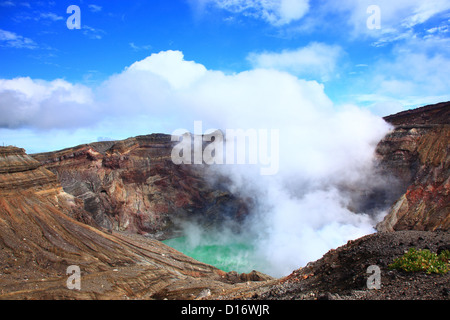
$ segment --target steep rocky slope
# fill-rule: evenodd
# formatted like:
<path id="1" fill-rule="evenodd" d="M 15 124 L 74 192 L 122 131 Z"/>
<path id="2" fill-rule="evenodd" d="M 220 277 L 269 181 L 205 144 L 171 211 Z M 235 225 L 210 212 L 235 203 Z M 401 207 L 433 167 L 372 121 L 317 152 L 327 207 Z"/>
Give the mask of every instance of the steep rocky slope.
<path id="1" fill-rule="evenodd" d="M 439 229 L 446 230 L 450 229 L 450 138 L 450 102 L 447 102 L 406 111 L 386 117 L 384 119 L 394 125 L 395 129 L 379 143 L 377 151 L 383 171 L 396 178 L 397 183 L 392 192 L 400 192 L 400 197 L 391 208 L 390 212 L 376 228 L 381 231 L 406 230 L 435 230 Z"/>
<path id="2" fill-rule="evenodd" d="M 69 216 L 74 211 L 82 211 L 76 198 L 64 192 L 53 173 L 43 167 L 21 149 L 13 147 L 1 147 L 0 155 L 0 299 L 113 299 L 162 298 L 192 299 L 204 294 L 205 290 L 209 293 L 217 293 L 235 286 L 244 281 L 269 279 L 258 272 L 243 275 L 228 274 L 211 266 L 199 262 L 182 254 L 158 241 L 135 235 L 134 237 L 120 232 L 105 232 L 75 220 Z M 81 290 L 70 290 L 67 286 L 67 268 L 73 265 L 79 266 L 81 273 Z M 251 286 L 252 282 L 241 285 Z M 83 212 L 81 216 L 90 214 Z"/>
<path id="3" fill-rule="evenodd" d="M 96 225 L 111 230 L 125 231 L 163 239 L 169 236 L 176 228 L 177 221 L 191 218 L 202 219 L 207 223 L 219 223 L 225 219 L 240 220 L 247 211 L 248 203 L 229 192 L 221 181 L 214 178 L 215 183 L 209 182 L 207 170 L 200 165 L 175 165 L 171 160 L 171 151 L 174 144 L 170 135 L 152 134 L 114 142 L 101 142 L 88 144 L 53 152 L 31 155 L 46 168 L 55 173 L 65 191 L 83 202 L 84 209 L 91 214 Z"/>
<path id="4" fill-rule="evenodd" d="M 3 194 L 16 192 L 19 190 L 33 189 L 37 191 L 47 192 L 51 191 L 55 192 L 62 191 L 61 187 L 57 181 L 56 176 L 41 167 L 40 163 L 31 157 L 25 154 L 24 150 L 19 148 L 10 146 L 0 148 L 0 158 L 2 161 L 0 168 L 0 189 Z"/>
<path id="5" fill-rule="evenodd" d="M 450 246 L 450 233 L 442 231 L 420 231 L 410 230 L 403 231 L 371 234 L 349 242 L 345 245 L 329 251 L 321 258 L 316 261 L 308 263 L 305 267 L 294 271 L 288 276 L 273 282 L 261 282 L 258 286 L 247 289 L 243 288 L 227 290 L 219 295 L 210 296 L 209 299 L 245 299 L 268 300 L 400 300 L 450 300 L 450 272 L 443 274 L 428 274 L 424 272 L 409 273 L 389 268 L 394 259 L 403 255 L 409 248 L 428 249 L 434 253 Z M 380 283 L 380 289 L 369 289 L 366 284 L 369 277 L 374 275 L 373 271 L 368 272 L 368 267 L 373 265 L 379 267 Z"/>

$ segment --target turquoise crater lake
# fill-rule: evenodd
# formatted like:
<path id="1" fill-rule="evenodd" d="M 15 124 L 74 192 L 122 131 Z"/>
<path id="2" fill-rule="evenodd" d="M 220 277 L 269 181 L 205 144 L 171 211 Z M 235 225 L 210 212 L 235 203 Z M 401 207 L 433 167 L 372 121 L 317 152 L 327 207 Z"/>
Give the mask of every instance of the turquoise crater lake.
<path id="1" fill-rule="evenodd" d="M 190 238 L 185 236 L 166 240 L 163 243 L 199 261 L 216 267 L 226 272 L 233 271 L 240 273 L 246 273 L 250 272 L 256 268 L 256 258 L 253 245 L 244 241 L 241 239 L 229 239 L 226 241 L 215 239 L 212 235 L 208 235 L 194 241 Z"/>

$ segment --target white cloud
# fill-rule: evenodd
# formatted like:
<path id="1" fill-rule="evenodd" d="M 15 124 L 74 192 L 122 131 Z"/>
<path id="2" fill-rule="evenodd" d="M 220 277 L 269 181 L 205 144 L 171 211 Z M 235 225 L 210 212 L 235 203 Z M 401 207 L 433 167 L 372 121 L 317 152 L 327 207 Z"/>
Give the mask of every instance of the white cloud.
<path id="1" fill-rule="evenodd" d="M 144 71 L 149 73 L 158 75 L 169 82 L 173 88 L 177 88 L 190 86 L 192 82 L 201 77 L 204 76 L 207 70 L 203 65 L 190 61 L 185 61 L 182 52 L 170 50 L 159 54 L 153 54 L 142 60 L 134 63 L 127 68 L 127 72 Z"/>
<path id="2" fill-rule="evenodd" d="M 267 52 L 261 53 L 252 53 L 246 58 L 251 62 L 253 67 L 258 68 L 271 68 L 290 72 L 298 76 L 303 77 L 318 79 L 322 81 L 327 81 L 331 78 L 335 72 L 337 63 L 343 52 L 339 46 L 319 43 L 314 42 L 305 47 L 294 50 L 284 50 L 280 53 Z"/>
<path id="3" fill-rule="evenodd" d="M 412 30 L 408 30 L 401 32 L 399 32 L 395 29 L 386 28 L 382 29 L 379 35 L 376 40 L 372 43 L 372 46 L 379 47 L 380 47 L 396 42 L 409 39 L 413 37 L 414 37 L 414 33 Z"/>
<path id="4" fill-rule="evenodd" d="M 438 15 L 447 13 L 450 8 L 450 2 L 446 0 L 435 0 L 431 1 L 413 0 L 398 0 L 394 1 L 386 0 L 380 0 L 375 2 L 371 0 L 347 0 L 343 1 L 328 1 L 321 6 L 320 9 L 325 18 L 328 16 L 338 16 L 343 24 L 347 24 L 351 29 L 351 36 L 355 38 L 364 37 L 375 39 L 375 45 L 384 45 L 388 43 L 395 42 L 413 37 L 422 37 L 418 32 L 417 27 Z M 376 4 L 380 9 L 381 29 L 368 30 L 366 22 L 370 15 L 367 12 L 367 7 Z"/>
<path id="5" fill-rule="evenodd" d="M 402 25 L 409 28 L 414 26 L 418 24 L 421 24 L 425 22 L 435 15 L 445 11 L 450 10 L 450 3 L 446 0 L 434 0 L 432 1 L 415 1 L 414 6 L 410 15 L 409 15 L 402 21 Z"/>
<path id="6" fill-rule="evenodd" d="M 152 55 L 133 64 L 118 75 L 112 77 L 104 83 L 101 89 L 102 100 L 112 101 L 108 106 L 114 110 L 120 110 L 121 106 L 128 105 L 126 111 L 144 112 L 162 120 L 167 116 L 173 119 L 183 119 L 183 122 L 178 121 L 179 127 L 192 124 L 197 116 L 214 127 L 240 126 L 257 128 L 259 126 L 271 127 L 271 123 L 279 123 L 294 117 L 300 112 L 314 109 L 316 104 L 327 107 L 331 107 L 331 102 L 323 92 L 323 86 L 314 81 L 305 81 L 281 71 L 259 69 L 228 75 L 220 71 L 208 70 L 202 65 L 191 61 L 185 61 L 181 52 L 177 51 L 167 51 Z M 267 118 L 266 112 L 274 113 L 271 118 Z M 277 112 L 282 106 L 284 113 Z"/>
<path id="7" fill-rule="evenodd" d="M 7 7 L 11 7 L 15 6 L 15 3 L 11 1 L 2 1 L 1 3 L 0 1 L 0 6 Z"/>
<path id="8" fill-rule="evenodd" d="M 422 53 L 409 52 L 399 55 L 395 61 L 389 62 L 381 62 L 378 66 L 377 76 L 374 80 L 378 85 L 377 94 L 390 96 L 400 100 L 406 100 L 415 101 L 414 105 L 423 105 L 433 102 L 440 102 L 449 99 L 450 80 L 446 76 L 450 70 L 450 58 L 438 54 L 433 56 L 428 56 Z"/>
<path id="9" fill-rule="evenodd" d="M 7 128 L 18 128 L 27 127 L 41 129 L 64 128 L 75 128 L 95 122 L 96 115 L 93 108 L 93 97 L 90 89 L 81 85 L 74 85 L 64 80 L 55 80 L 50 82 L 41 80 L 34 80 L 26 77 L 8 80 L 0 79 L 0 113 L 2 116 L 0 120 L 0 127 Z"/>
<path id="10" fill-rule="evenodd" d="M 285 25 L 302 18 L 309 10 L 309 0 L 267 0 L 263 1 L 255 0 L 194 0 L 190 2 L 199 10 L 203 10 L 208 5 L 212 5 L 216 7 L 227 11 L 234 14 L 240 14 L 264 20 L 273 25 L 278 26 Z"/>
<path id="11" fill-rule="evenodd" d="M 383 111 L 385 115 L 399 111 L 400 104 L 405 109 L 450 100 L 450 81 L 447 75 L 450 71 L 450 54 L 447 48 L 450 46 L 450 39 L 435 37 L 429 37 L 424 39 L 413 38 L 396 45 L 391 52 L 378 59 L 374 60 L 366 69 L 362 75 L 353 79 L 353 93 L 355 101 L 367 104 L 378 114 Z"/>
<path id="12" fill-rule="evenodd" d="M 280 0 L 282 1 L 263 2 L 263 6 L 262 15 L 266 20 L 272 24 L 277 25 L 283 25 L 300 19 L 308 12 L 309 8 L 309 1 L 305 0 Z M 268 5 L 264 4 L 268 3 Z"/>
<path id="13" fill-rule="evenodd" d="M 54 21 L 64 20 L 65 19 L 61 16 L 58 16 L 57 14 L 50 12 L 46 12 L 48 13 L 40 13 L 39 17 L 36 18 L 36 20 L 42 19 L 46 19 Z"/>
<path id="14" fill-rule="evenodd" d="M 85 24 L 82 24 L 81 28 L 84 35 L 92 39 L 95 39 L 100 40 L 106 32 L 104 30 L 96 28 L 94 28 Z"/>
<path id="15" fill-rule="evenodd" d="M 138 45 L 133 42 L 130 42 L 129 44 L 131 48 L 135 51 L 140 51 L 142 50 L 147 51 L 151 49 L 153 47 L 150 45 Z"/>
<path id="16" fill-rule="evenodd" d="M 19 48 L 34 49 L 38 48 L 37 44 L 31 39 L 17 34 L 16 33 L 5 30 L 0 29 L 0 46 L 4 46 L 8 47 Z"/>
<path id="17" fill-rule="evenodd" d="M 93 4 L 89 4 L 88 6 L 92 13 L 93 12 L 98 12 L 102 10 L 102 6 L 97 5 Z"/>
<path id="18" fill-rule="evenodd" d="M 449 39 L 430 39 L 418 41 L 414 39 L 396 47 L 393 52 L 394 59 L 381 59 L 376 65 L 376 72 L 380 78 L 380 84 L 382 92 L 386 92 L 392 90 L 399 95 L 410 95 L 419 93 L 433 95 L 448 93 L 450 86 L 450 79 L 446 76 L 450 71 L 450 54 L 447 49 L 450 45 Z M 408 84 L 408 87 L 400 87 L 396 90 L 384 82 L 400 81 Z"/>

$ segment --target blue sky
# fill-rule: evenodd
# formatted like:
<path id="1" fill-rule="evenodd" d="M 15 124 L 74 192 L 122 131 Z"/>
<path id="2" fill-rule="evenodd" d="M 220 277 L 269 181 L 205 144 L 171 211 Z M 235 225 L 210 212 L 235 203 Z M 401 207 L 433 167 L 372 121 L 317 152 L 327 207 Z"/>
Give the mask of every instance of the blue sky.
<path id="1" fill-rule="evenodd" d="M 290 121 L 276 114 L 319 115 L 324 112 L 336 112 L 351 105 L 380 117 L 416 106 L 450 100 L 450 2 L 442 0 L 427 1 L 409 0 L 346 0 L 342 1 L 282 0 L 251 0 L 53 1 L 0 0 L 0 143 L 17 145 L 31 152 L 47 151 L 103 139 L 123 139 L 131 136 L 156 132 L 170 133 L 177 128 L 191 129 L 194 120 L 201 120 L 213 127 L 281 127 Z M 81 29 L 68 29 L 66 22 L 71 14 L 66 12 L 70 5 L 80 6 Z M 371 5 L 379 10 L 379 28 L 373 28 L 378 11 L 368 10 Z"/>

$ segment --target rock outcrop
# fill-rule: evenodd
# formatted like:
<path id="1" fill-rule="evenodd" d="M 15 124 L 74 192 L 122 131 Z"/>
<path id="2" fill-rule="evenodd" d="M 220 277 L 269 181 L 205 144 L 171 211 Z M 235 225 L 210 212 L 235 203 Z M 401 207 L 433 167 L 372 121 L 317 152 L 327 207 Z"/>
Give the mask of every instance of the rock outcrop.
<path id="1" fill-rule="evenodd" d="M 245 216 L 249 204 L 227 190 L 226 185 L 216 178 L 208 179 L 208 171 L 202 165 L 175 165 L 171 159 L 171 150 L 174 145 L 170 135 L 154 134 L 145 136 L 140 136 L 120 141 L 93 143 L 53 152 L 31 155 L 46 168 L 56 174 L 64 190 L 83 202 L 84 209 L 90 213 L 96 225 L 107 229 L 139 234 L 161 239 L 169 238 L 177 227 L 177 221 L 188 219 L 202 220 L 206 223 L 219 223 L 225 219 L 239 220 Z"/>
<path id="2" fill-rule="evenodd" d="M 385 137 L 378 145 L 377 151 L 383 171 L 397 179 L 396 188 L 392 188 L 392 192 L 400 192 L 401 196 L 393 205 L 384 220 L 378 224 L 377 229 L 381 231 L 408 230 L 435 230 L 439 229 L 450 230 L 450 134 L 450 102 L 447 102 L 406 111 L 386 117 L 386 121 L 394 125 L 394 130 Z"/>
<path id="3" fill-rule="evenodd" d="M 204 296 L 205 289 L 211 294 L 216 294 L 225 289 L 237 288 L 241 285 L 252 286 L 252 283 L 235 283 L 250 280 L 268 280 L 267 276 L 249 277 L 245 275 L 237 278 L 214 267 L 204 264 L 182 254 L 158 241 L 137 235 L 131 235 L 116 231 L 106 232 L 71 218 L 75 209 L 82 216 L 90 216 L 80 206 L 80 200 L 64 191 L 58 181 L 56 175 L 43 167 L 21 149 L 13 147 L 0 147 L 0 299 L 157 299 L 161 298 L 178 299 L 193 299 Z M 81 290 L 71 289 L 67 282 L 71 273 L 66 274 L 69 266 L 77 266 L 80 270 Z M 97 155 L 87 148 L 83 156 Z"/>
<path id="4" fill-rule="evenodd" d="M 11 146 L 0 148 L 0 161 L 2 165 L 0 168 L 0 189 L 4 194 L 16 192 L 18 190 L 24 190 L 31 189 L 46 192 L 52 191 L 53 192 L 62 191 L 61 187 L 58 182 L 55 175 L 42 168 L 41 167 L 40 163 L 25 153 L 25 150 L 17 147 Z"/>
<path id="5" fill-rule="evenodd" d="M 443 274 L 428 274 L 424 272 L 417 272 L 409 273 L 389 268 L 390 264 L 397 258 L 401 256 L 410 248 L 427 249 L 435 253 L 439 252 L 440 248 L 447 247 L 450 242 L 450 233 L 442 231 L 421 231 L 409 230 L 405 231 L 375 233 L 353 240 L 342 246 L 331 250 L 318 260 L 309 263 L 303 268 L 294 271 L 289 275 L 274 282 L 261 282 L 256 287 L 222 292 L 219 296 L 211 295 L 208 299 L 246 299 L 269 300 L 450 300 L 450 272 Z M 375 275 L 370 266 L 378 273 L 380 281 L 378 289 L 368 289 L 367 282 L 370 277 Z"/>

